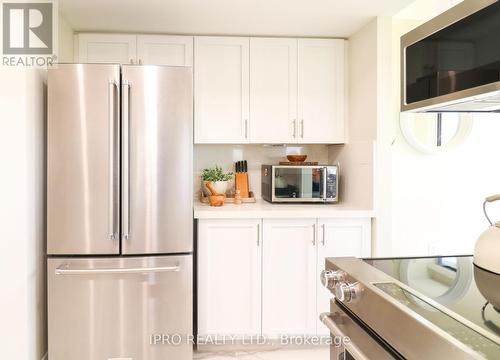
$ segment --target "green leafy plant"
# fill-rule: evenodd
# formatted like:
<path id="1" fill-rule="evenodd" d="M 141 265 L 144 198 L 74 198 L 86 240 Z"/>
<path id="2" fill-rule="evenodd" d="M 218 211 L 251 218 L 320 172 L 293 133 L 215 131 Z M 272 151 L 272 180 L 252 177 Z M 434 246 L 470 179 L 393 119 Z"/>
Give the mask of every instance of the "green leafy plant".
<path id="1" fill-rule="evenodd" d="M 222 169 L 222 168 L 217 165 L 215 167 L 211 168 L 204 169 L 201 176 L 204 181 L 209 181 L 213 182 L 220 181 L 227 181 L 231 180 L 233 176 L 233 172 L 227 172 L 225 173 Z"/>

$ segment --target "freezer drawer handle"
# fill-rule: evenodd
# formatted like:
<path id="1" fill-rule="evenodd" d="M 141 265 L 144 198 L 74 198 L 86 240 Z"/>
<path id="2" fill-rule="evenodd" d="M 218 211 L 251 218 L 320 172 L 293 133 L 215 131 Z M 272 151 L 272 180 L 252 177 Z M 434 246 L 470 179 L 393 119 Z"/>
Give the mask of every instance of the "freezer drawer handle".
<path id="1" fill-rule="evenodd" d="M 64 264 L 55 269 L 55 275 L 84 275 L 107 274 L 143 274 L 163 272 L 179 272 L 181 267 L 177 266 L 151 267 L 147 268 L 107 268 L 85 269 L 70 269 L 67 264 Z"/>

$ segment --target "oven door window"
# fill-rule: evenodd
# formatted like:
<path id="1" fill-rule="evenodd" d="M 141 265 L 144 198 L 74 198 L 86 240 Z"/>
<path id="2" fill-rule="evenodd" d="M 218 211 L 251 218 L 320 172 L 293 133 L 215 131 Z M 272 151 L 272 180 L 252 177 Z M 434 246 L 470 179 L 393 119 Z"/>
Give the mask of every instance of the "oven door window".
<path id="1" fill-rule="evenodd" d="M 316 199 L 320 200 L 324 198 L 324 173 L 323 168 L 319 167 L 275 167 L 275 174 L 274 185 L 275 198 L 282 199 L 296 199 L 301 200 Z"/>

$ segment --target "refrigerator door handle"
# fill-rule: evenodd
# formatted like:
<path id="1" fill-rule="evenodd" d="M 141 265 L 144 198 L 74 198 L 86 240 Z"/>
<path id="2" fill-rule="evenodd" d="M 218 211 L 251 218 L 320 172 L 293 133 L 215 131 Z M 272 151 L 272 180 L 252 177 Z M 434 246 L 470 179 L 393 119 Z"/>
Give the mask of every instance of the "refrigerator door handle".
<path id="1" fill-rule="evenodd" d="M 116 147 L 117 143 L 116 134 L 116 92 L 118 85 L 115 80 L 110 80 L 109 83 L 109 154 L 109 238 L 112 240 L 116 240 L 118 231 L 117 228 L 117 221 L 116 216 L 118 203 L 117 194 L 118 193 L 116 185 L 116 157 L 117 151 Z"/>
<path id="2" fill-rule="evenodd" d="M 146 274 L 164 272 L 180 272 L 180 266 L 167 266 L 139 268 L 102 268 L 80 269 L 71 269 L 68 264 L 63 264 L 55 269 L 55 275 L 86 275 L 109 274 Z"/>
<path id="3" fill-rule="evenodd" d="M 129 237 L 129 122 L 129 107 L 130 85 L 129 81 L 123 79 L 122 84 L 122 115 L 123 119 L 122 138 L 122 157 L 123 161 L 122 166 L 122 221 L 123 240 L 126 241 Z"/>

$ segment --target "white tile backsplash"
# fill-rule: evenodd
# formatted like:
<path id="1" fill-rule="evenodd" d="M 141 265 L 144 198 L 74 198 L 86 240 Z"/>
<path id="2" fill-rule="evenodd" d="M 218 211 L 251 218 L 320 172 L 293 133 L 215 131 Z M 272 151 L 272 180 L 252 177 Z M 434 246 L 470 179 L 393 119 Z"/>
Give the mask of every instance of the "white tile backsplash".
<path id="1" fill-rule="evenodd" d="M 234 171 L 234 162 L 242 160 L 247 160 L 248 164 L 249 183 L 250 189 L 254 193 L 257 198 L 261 198 L 261 164 L 277 164 L 281 161 L 287 161 L 286 154 L 303 154 L 308 156 L 306 161 L 316 161 L 322 164 L 328 164 L 328 145 L 293 145 L 281 146 L 259 145 L 194 145 L 194 190 L 197 197 L 200 189 L 201 179 L 200 177 L 202 169 L 216 165 L 220 166 L 226 171 Z"/>

